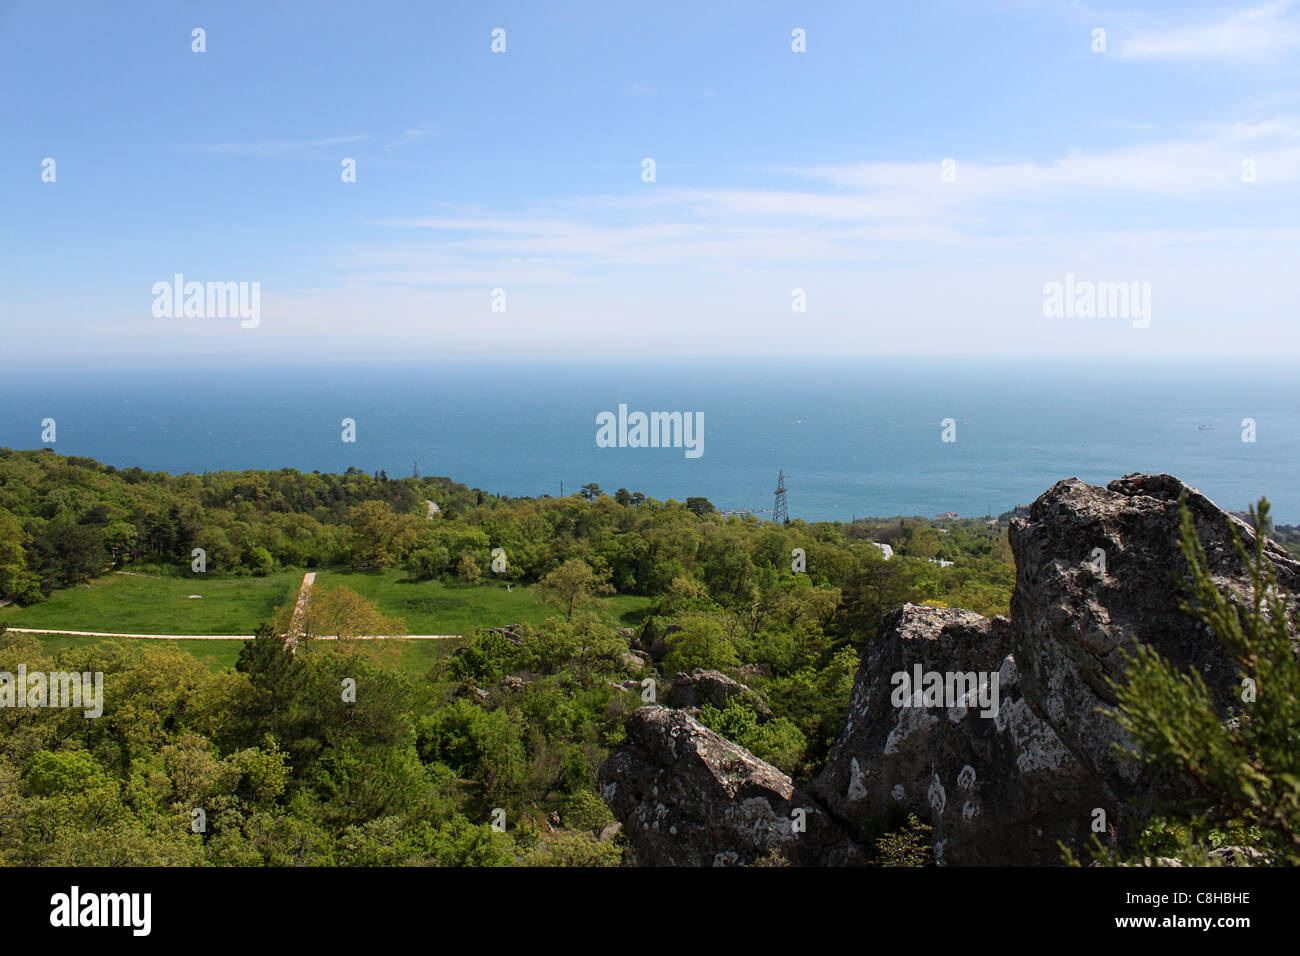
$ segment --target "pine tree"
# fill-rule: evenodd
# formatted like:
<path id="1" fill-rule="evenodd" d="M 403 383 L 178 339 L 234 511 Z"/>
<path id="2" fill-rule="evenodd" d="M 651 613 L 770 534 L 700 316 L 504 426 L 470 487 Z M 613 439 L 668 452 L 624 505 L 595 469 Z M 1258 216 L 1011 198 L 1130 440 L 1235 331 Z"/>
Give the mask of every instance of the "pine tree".
<path id="1" fill-rule="evenodd" d="M 1181 606 L 1210 629 L 1223 645 L 1240 672 L 1240 700 L 1225 719 L 1216 712 L 1211 695 L 1198 673 L 1180 671 L 1150 647 L 1141 646 L 1129 657 L 1125 683 L 1116 686 L 1118 706 L 1111 713 L 1135 744 L 1123 753 L 1132 760 L 1172 771 L 1193 784 L 1201 799 L 1149 824 L 1143 836 L 1141 850 L 1195 864 L 1214 862 L 1211 851 L 1228 845 L 1247 848 L 1228 862 L 1300 864 L 1300 667 L 1288 623 L 1286 601 L 1265 551 L 1269 506 L 1265 498 L 1250 512 L 1256 530 L 1250 551 L 1233 529 L 1233 544 L 1252 586 L 1245 602 L 1216 588 L 1190 512 L 1182 506 L 1179 546 L 1188 564 L 1187 599 Z M 1121 862 L 1112 852 L 1097 853 L 1109 862 Z"/>

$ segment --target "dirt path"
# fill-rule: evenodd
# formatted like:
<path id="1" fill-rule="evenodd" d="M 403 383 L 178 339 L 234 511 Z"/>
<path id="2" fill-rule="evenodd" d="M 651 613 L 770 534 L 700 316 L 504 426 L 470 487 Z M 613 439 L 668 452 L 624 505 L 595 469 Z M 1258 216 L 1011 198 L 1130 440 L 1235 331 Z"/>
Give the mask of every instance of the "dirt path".
<path id="1" fill-rule="evenodd" d="M 116 638 L 149 639 L 171 640 L 175 639 L 196 640 L 251 640 L 254 635 L 199 635 L 177 634 L 143 634 L 31 628 L 9 626 L 7 630 L 19 633 Z"/>
<path id="2" fill-rule="evenodd" d="M 304 576 L 287 631 L 285 638 L 285 648 L 292 653 L 296 650 L 297 644 L 305 632 L 304 624 L 306 609 L 310 596 L 310 592 L 316 577 L 316 572 L 307 572 Z"/>
<path id="3" fill-rule="evenodd" d="M 253 640 L 254 634 L 238 635 L 150 634 L 29 628 L 11 626 L 7 630 L 18 633 L 109 638 L 172 640 L 217 640 L 244 641 Z M 438 640 L 463 639 L 464 635 L 454 634 L 428 635 L 386 635 L 364 636 L 349 638 L 356 640 Z M 318 640 L 337 640 L 337 636 L 319 636 Z"/>

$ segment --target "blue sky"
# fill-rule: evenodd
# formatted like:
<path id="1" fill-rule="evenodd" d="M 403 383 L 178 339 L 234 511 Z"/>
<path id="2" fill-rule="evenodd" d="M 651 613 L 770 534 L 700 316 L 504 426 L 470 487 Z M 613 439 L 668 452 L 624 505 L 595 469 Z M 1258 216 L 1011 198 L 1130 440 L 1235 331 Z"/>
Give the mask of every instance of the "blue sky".
<path id="1" fill-rule="evenodd" d="M 1300 249 L 1300 3 L 1149 3 L 1138 8 L 1050 2 L 860 3 L 46 3 L 0 0 L 0 361 L 309 360 L 508 356 L 1016 354 L 1124 357 L 1245 354 L 1264 342 L 1272 355 L 1295 355 Z M 151 286 L 178 273 L 190 280 L 260 282 L 261 323 L 244 329 L 235 318 L 155 318 Z M 1043 286 L 1071 274 L 1085 281 L 1151 283 L 1150 327 L 1114 318 L 1045 318 Z M 357 182 L 341 182 L 343 159 L 356 160 Z M 206 53 L 191 51 L 193 28 L 206 31 Z M 506 30 L 506 52 L 493 54 L 491 31 Z M 56 182 L 41 182 L 44 158 L 56 160 Z M 793 29 L 806 31 L 806 53 L 791 51 Z M 1093 52 L 1093 29 L 1106 30 L 1106 52 Z M 805 290 L 806 312 L 792 312 L 793 289 Z M 645 157 L 656 161 L 655 182 L 641 181 Z M 496 288 L 505 289 L 505 312 L 490 309 Z M 950 157 L 957 181 L 940 178 Z"/>

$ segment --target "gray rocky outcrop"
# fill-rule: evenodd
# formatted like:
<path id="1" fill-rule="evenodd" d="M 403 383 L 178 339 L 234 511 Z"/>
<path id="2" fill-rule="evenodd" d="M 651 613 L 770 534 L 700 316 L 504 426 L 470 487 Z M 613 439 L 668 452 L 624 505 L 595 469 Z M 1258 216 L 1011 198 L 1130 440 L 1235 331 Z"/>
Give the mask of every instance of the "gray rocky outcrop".
<path id="1" fill-rule="evenodd" d="M 678 711 L 644 707 L 628 717 L 628 737 L 600 770 L 605 796 L 642 864 L 749 863 L 775 845 L 798 863 L 832 865 L 862 861 L 846 833 L 865 839 L 888 819 L 912 811 L 931 825 L 935 860 L 954 865 L 1052 864 L 1060 861 L 1058 842 L 1077 849 L 1087 842 L 1100 809 L 1108 836 L 1140 824 L 1155 803 L 1187 796 L 1181 784 L 1122 758 L 1115 747 L 1129 745 L 1106 709 L 1117 702 L 1109 681 L 1123 681 L 1125 651 L 1146 643 L 1179 667 L 1200 673 L 1224 715 L 1238 693 L 1237 673 L 1217 638 L 1181 608 L 1186 567 L 1179 548 L 1179 500 L 1186 502 L 1217 586 L 1244 602 L 1251 601 L 1251 582 L 1231 542 L 1234 531 L 1252 548 L 1254 529 L 1170 475 L 1130 474 L 1101 488 L 1071 478 L 1057 483 L 1010 525 L 1009 536 L 1017 568 L 1010 618 L 986 619 L 970 611 L 907 605 L 891 616 L 883 632 L 865 646 L 841 735 L 806 795 L 788 777 Z M 1300 564 L 1270 542 L 1265 549 L 1282 589 L 1300 592 Z M 809 806 L 809 838 L 795 840 L 784 823 L 795 806 Z M 701 681 L 693 674 L 669 700 L 701 699 Z M 926 674 L 940 674 L 941 694 L 926 698 L 936 687 Z M 1294 627 L 1300 613 L 1292 597 L 1287 610 Z"/>
<path id="2" fill-rule="evenodd" d="M 971 611 L 908 605 L 893 614 L 879 639 L 866 647 L 850 700 L 845 727 L 812 789 L 832 813 L 864 833 L 879 829 L 895 809 L 911 810 L 931 824 L 935 860 L 955 866 L 1007 861 L 1008 847 L 1019 863 L 1051 863 L 1059 860 L 1058 840 L 1073 845 L 1086 838 L 1091 819 L 1088 810 L 1101 804 L 1100 790 L 1085 769 L 1024 700 L 1007 618 L 986 619 Z M 943 682 L 927 681 L 926 675 L 943 675 Z"/>
<path id="3" fill-rule="evenodd" d="M 1254 529 L 1170 475 L 1129 474 L 1101 488 L 1073 479 L 1059 482 L 1032 503 L 1028 517 L 1012 521 L 1009 534 L 1018 574 L 1011 604 L 1012 631 L 1026 699 L 1108 791 L 1112 820 L 1141 818 L 1155 799 L 1182 797 L 1174 783 L 1116 755 L 1114 745 L 1128 746 L 1117 724 L 1101 710 L 1117 702 L 1108 681 L 1123 681 L 1124 655 L 1139 642 L 1152 647 L 1180 669 L 1197 671 L 1223 712 L 1239 691 L 1237 672 L 1217 637 L 1179 607 L 1186 596 L 1179 583 L 1186 577 L 1186 565 L 1179 549 L 1180 496 L 1185 500 L 1217 586 L 1248 602 L 1252 598 L 1249 578 L 1232 543 L 1233 530 L 1252 548 Z M 1300 564 L 1269 541 L 1265 549 L 1282 586 L 1292 593 L 1300 589 Z"/>
<path id="4" fill-rule="evenodd" d="M 771 716 L 770 709 L 760 696 L 745 684 L 739 683 L 717 670 L 696 669 L 688 674 L 679 672 L 673 678 L 667 703 L 672 707 L 684 709 L 696 708 L 707 703 L 719 709 L 724 709 L 730 700 L 735 699 L 746 705 L 761 717 Z"/>
<path id="5" fill-rule="evenodd" d="M 818 802 L 796 787 L 787 775 L 700 724 L 686 712 L 648 705 L 635 711 L 626 718 L 627 739 L 600 768 L 599 779 L 602 795 L 618 819 L 639 864 L 669 866 L 748 865 L 774 852 L 794 865 L 851 865 L 862 861 L 861 851 Z"/>

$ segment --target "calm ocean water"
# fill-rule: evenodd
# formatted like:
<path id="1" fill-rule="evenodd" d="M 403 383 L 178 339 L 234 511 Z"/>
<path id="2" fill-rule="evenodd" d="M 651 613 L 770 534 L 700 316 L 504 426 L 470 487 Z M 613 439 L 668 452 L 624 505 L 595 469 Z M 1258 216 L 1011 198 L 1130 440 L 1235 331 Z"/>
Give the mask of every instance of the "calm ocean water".
<path id="1" fill-rule="evenodd" d="M 1290 370 L 1184 364 L 1106 366 L 1016 359 L 918 360 L 632 365 L 607 361 L 368 366 L 12 370 L 0 375 L 0 446 L 39 448 L 42 418 L 57 420 L 57 452 L 94 457 L 110 464 L 176 472 L 250 468 L 340 471 L 350 466 L 405 477 L 418 459 L 421 474 L 444 475 L 491 492 L 519 495 L 571 493 L 592 480 L 611 493 L 620 486 L 661 498 L 704 495 L 722 509 L 770 509 L 778 470 L 786 473 L 791 516 L 814 521 L 955 511 L 962 516 L 996 514 L 1033 499 L 1060 478 L 1075 476 L 1099 484 L 1131 471 L 1171 472 L 1228 508 L 1244 508 L 1265 493 L 1280 523 L 1300 523 L 1300 494 L 1294 477 L 1300 454 L 1300 386 Z M 690 460 L 681 449 L 597 448 L 595 416 L 624 402 L 630 409 L 704 413 L 704 455 Z M 341 442 L 343 418 L 357 421 L 357 443 Z M 956 442 L 941 442 L 941 420 L 956 420 Z M 1241 420 L 1255 419 L 1258 440 L 1243 443 Z"/>

